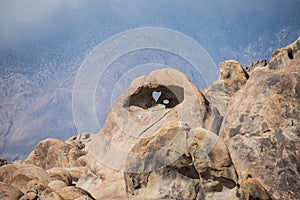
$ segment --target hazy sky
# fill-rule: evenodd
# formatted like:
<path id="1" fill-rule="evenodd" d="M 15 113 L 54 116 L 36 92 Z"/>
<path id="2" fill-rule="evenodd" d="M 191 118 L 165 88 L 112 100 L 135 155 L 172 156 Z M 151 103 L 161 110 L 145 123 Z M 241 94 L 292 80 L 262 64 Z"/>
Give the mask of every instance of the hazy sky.
<path id="1" fill-rule="evenodd" d="M 300 33 L 300 14 L 299 10 L 300 0 L 256 0 L 252 1 L 240 0 L 175 0 L 97 0 L 0 0 L 0 62 L 1 68 L 13 65 L 42 65 L 48 62 L 66 62 L 82 56 L 88 52 L 95 46 L 104 40 L 117 33 L 138 27 L 155 26 L 173 29 L 185 33 L 193 38 L 206 48 L 216 62 L 220 62 L 225 57 L 239 59 L 243 62 L 256 58 L 254 52 L 256 48 L 263 48 L 258 40 L 264 40 L 265 45 L 284 45 L 295 39 Z M 243 59 L 234 54 L 238 52 L 245 54 Z M 265 56 L 269 56 L 271 52 L 266 52 Z"/>

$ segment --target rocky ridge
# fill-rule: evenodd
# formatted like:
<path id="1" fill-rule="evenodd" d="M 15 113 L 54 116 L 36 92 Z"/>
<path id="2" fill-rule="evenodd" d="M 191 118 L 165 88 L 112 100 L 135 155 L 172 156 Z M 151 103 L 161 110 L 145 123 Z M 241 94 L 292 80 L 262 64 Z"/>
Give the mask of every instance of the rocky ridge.
<path id="1" fill-rule="evenodd" d="M 164 69 L 155 71 L 132 82 L 129 88 L 113 105 L 102 130 L 97 134 L 85 133 L 72 137 L 64 142 L 56 139 L 47 139 L 40 142 L 35 149 L 25 160 L 8 163 L 4 159 L 0 159 L 0 199 L 204 199 L 299 199 L 300 163 L 299 147 L 300 133 L 300 37 L 295 42 L 284 48 L 276 49 L 269 62 L 255 62 L 246 70 L 236 61 L 231 60 L 220 63 L 220 78 L 208 87 L 200 91 L 195 87 L 183 73 L 173 69 Z"/>

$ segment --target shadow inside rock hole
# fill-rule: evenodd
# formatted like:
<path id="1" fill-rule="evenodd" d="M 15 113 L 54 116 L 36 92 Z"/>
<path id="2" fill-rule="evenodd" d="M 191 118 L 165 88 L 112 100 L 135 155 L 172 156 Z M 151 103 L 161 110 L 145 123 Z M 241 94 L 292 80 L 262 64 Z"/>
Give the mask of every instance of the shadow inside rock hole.
<path id="1" fill-rule="evenodd" d="M 125 102 L 124 107 L 136 106 L 140 107 L 144 109 L 147 109 L 157 104 L 162 104 L 166 106 L 166 108 L 172 108 L 181 103 L 184 99 L 184 89 L 181 87 L 173 85 L 163 86 L 165 85 L 159 85 L 149 84 L 140 87 L 130 96 L 129 97 L 127 101 Z"/>

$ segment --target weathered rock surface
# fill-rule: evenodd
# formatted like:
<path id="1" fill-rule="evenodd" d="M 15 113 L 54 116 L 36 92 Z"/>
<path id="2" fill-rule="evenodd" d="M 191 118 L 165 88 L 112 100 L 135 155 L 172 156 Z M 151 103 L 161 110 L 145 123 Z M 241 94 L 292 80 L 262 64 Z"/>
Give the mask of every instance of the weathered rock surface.
<path id="1" fill-rule="evenodd" d="M 243 183 L 247 182 L 248 188 L 243 190 L 247 197 L 249 195 L 262 199 L 266 198 L 265 191 L 274 199 L 299 199 L 300 195 L 300 188 L 299 184 L 300 178 L 299 162 L 300 158 L 300 100 L 300 57 L 299 50 L 300 38 L 296 42 L 283 49 L 276 50 L 271 58 L 269 66 L 253 71 L 247 83 L 231 98 L 224 121 L 221 135 L 224 139 L 230 151 L 230 154 L 238 174 L 242 177 Z M 254 194 L 259 189 L 261 192 Z M 288 54 L 292 51 L 292 56 Z M 247 173 L 248 178 L 245 177 Z"/>
<path id="2" fill-rule="evenodd" d="M 112 141 L 119 140 L 119 138 L 118 134 L 110 134 L 121 131 L 131 136 L 143 135 L 142 131 L 154 124 L 162 118 L 166 121 L 176 121 L 188 122 L 191 128 L 196 128 L 200 126 L 217 133 L 219 126 L 219 114 L 217 110 L 209 104 L 209 102 L 206 98 L 190 81 L 187 76 L 175 69 L 162 69 L 151 72 L 148 76 L 140 77 L 134 80 L 128 89 L 113 105 L 111 110 L 108 115 L 107 120 L 102 130 L 104 134 L 110 137 Z M 159 96 L 155 100 L 155 92 Z M 116 136 L 118 139 L 114 139 Z"/>
<path id="3" fill-rule="evenodd" d="M 176 70 L 168 69 L 157 70 L 132 82 L 129 88 L 112 106 L 103 129 L 97 134 L 85 133 L 72 137 L 65 142 L 55 139 L 42 140 L 26 160 L 7 163 L 4 159 L 0 159 L 0 199 L 153 199 L 207 199 L 211 200 L 228 199 L 300 199 L 300 53 L 300 39 L 284 48 L 275 50 L 269 63 L 264 61 L 258 61 L 250 65 L 247 71 L 236 61 L 231 60 L 220 63 L 220 78 L 207 88 L 199 91 L 184 74 Z"/>
<path id="4" fill-rule="evenodd" d="M 226 114 L 226 109 L 231 97 L 246 83 L 249 77 L 248 73 L 244 70 L 240 63 L 234 60 L 229 60 L 219 64 L 220 76 L 218 80 L 213 83 L 212 84 L 212 85 L 202 91 L 204 94 L 208 99 L 218 110 L 222 117 Z"/>
<path id="5" fill-rule="evenodd" d="M 23 195 L 23 193 L 18 189 L 6 183 L 2 182 L 0 182 L 0 199 L 3 200 L 11 200 L 20 199 Z"/>
<path id="6" fill-rule="evenodd" d="M 84 170 L 82 174 L 75 185 L 86 190 L 96 199 L 124 199 L 125 195 L 125 188 L 123 172 L 111 168 L 101 163 L 91 155 L 87 154 L 84 158 L 88 164 L 88 166 Z"/>
<path id="7" fill-rule="evenodd" d="M 148 138 L 144 138 L 131 150 L 140 153 L 140 159 L 128 158 L 128 167 L 133 168 L 142 168 L 135 171 L 145 171 L 145 173 L 125 173 L 126 186 L 128 199 L 194 199 L 198 198 L 203 199 L 220 199 L 220 197 L 228 196 L 228 199 L 236 199 L 236 187 L 237 175 L 227 149 L 225 145 L 216 134 L 204 129 L 196 129 L 192 130 L 185 124 L 172 123 L 164 125 L 162 129 L 154 137 Z M 186 149 L 185 154 L 179 155 L 176 160 L 172 161 L 172 154 L 176 154 L 181 149 Z M 166 154 L 158 151 L 168 143 L 172 145 L 167 145 Z M 158 165 L 156 170 L 148 170 L 157 167 L 151 165 Z M 159 164 L 166 166 L 161 168 Z"/>
<path id="8" fill-rule="evenodd" d="M 56 168 L 52 168 L 48 170 L 47 169 L 47 173 L 51 176 L 52 179 L 60 180 L 66 183 L 66 185 L 71 185 L 72 183 L 72 177 L 71 175 L 66 169 L 62 168 L 58 168 L 54 167 Z"/>
<path id="9" fill-rule="evenodd" d="M 52 139 L 50 138 L 40 142 L 35 149 L 28 157 L 24 162 L 24 163 L 33 164 L 41 167 L 45 169 L 49 169 L 55 167 L 69 167 L 74 165 L 76 160 L 81 156 L 86 154 L 86 151 L 84 149 L 84 145 L 77 145 L 76 141 L 73 145 L 69 144 L 70 142 L 65 143 L 62 141 L 56 139 Z"/>
<path id="10" fill-rule="evenodd" d="M 34 181 L 36 181 L 46 186 L 47 186 L 50 181 L 51 181 L 51 177 L 41 168 L 33 165 L 19 164 L 9 164 L 2 166 L 0 169 L 0 181 L 8 184 L 20 190 L 24 193 L 25 193 L 30 189 L 31 185 Z"/>
<path id="11" fill-rule="evenodd" d="M 55 190 L 56 193 L 60 195 L 63 199 L 75 199 L 79 198 L 89 200 L 94 200 L 94 198 L 86 191 L 78 187 L 70 186 L 66 186 L 68 187 L 59 188 Z"/>
<path id="12" fill-rule="evenodd" d="M 294 59 L 299 53 L 300 47 L 300 39 L 298 38 L 295 42 L 283 48 L 278 48 L 274 51 L 272 56 L 270 59 L 269 64 L 269 68 L 272 69 L 288 69 Z"/>
<path id="13" fill-rule="evenodd" d="M 157 135 L 160 130 L 167 124 L 171 122 L 181 122 L 188 123 L 189 128 L 204 127 L 217 133 L 220 127 L 219 112 L 213 107 L 212 107 L 204 96 L 189 80 L 183 73 L 173 69 L 161 69 L 153 72 L 146 76 L 135 79 L 128 89 L 113 105 L 108 115 L 105 125 L 99 134 L 94 136 L 91 141 L 86 142 L 86 146 L 92 156 L 97 159 L 105 163 L 110 167 L 115 169 L 132 171 L 137 170 L 142 170 L 137 172 L 144 172 L 144 169 L 125 169 L 130 150 L 137 144 L 141 143 L 143 139 Z M 96 190 L 102 183 L 102 187 L 109 188 L 106 180 L 110 180 L 109 184 L 111 188 L 121 188 L 114 194 L 120 194 L 120 191 L 125 192 L 123 172 L 100 166 L 97 169 L 102 169 L 104 176 L 103 180 L 95 181 L 91 184 L 84 184 L 85 181 L 79 180 L 78 184 L 90 191 Z M 150 171 L 157 168 L 159 166 L 148 166 Z M 142 152 L 137 148 L 138 158 Z M 86 171 L 86 176 L 89 177 L 90 172 Z M 175 142 L 172 148 L 177 148 Z M 163 151 L 161 161 L 165 156 Z M 110 177 L 113 173 L 116 178 Z M 158 146 L 162 145 L 158 140 Z M 183 155 L 184 150 L 179 151 Z M 165 167 L 164 163 L 159 167 Z M 118 197 L 124 198 L 123 195 Z M 166 136 L 162 135 L 163 139 Z M 104 141 L 105 137 L 108 140 Z"/>
<path id="14" fill-rule="evenodd" d="M 81 140 L 76 135 L 65 142 L 54 139 L 47 139 L 39 143 L 34 151 L 30 154 L 26 160 L 15 162 L 17 163 L 3 165 L 0 169 L 0 181 L 8 185 L 3 193 L 5 199 L 5 194 L 9 192 L 11 197 L 18 195 L 20 195 L 14 191 L 14 188 L 18 188 L 21 192 L 21 199 L 74 199 L 78 198 L 85 199 L 94 199 L 94 197 L 87 191 L 82 188 L 76 186 L 79 179 L 84 176 L 84 172 L 90 168 L 99 174 L 101 173 L 93 168 L 91 160 L 85 160 L 90 164 L 80 165 L 76 162 L 79 158 L 84 157 L 87 153 Z M 95 193 L 108 194 L 98 189 Z M 98 180 L 102 179 L 95 175 Z M 18 198 L 10 198 L 13 199 L 20 199 Z"/>
<path id="15" fill-rule="evenodd" d="M 262 67 L 266 67 L 269 63 L 269 61 L 264 59 L 260 59 L 258 60 L 257 60 L 253 62 L 252 62 L 249 64 L 245 66 L 245 68 L 248 73 L 250 73 L 256 68 Z"/>

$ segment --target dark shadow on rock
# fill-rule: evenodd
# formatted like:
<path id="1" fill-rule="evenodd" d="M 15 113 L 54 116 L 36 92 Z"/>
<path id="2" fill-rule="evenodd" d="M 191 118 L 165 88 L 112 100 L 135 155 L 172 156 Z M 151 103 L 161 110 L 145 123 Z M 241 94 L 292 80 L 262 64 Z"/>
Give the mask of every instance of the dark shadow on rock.
<path id="1" fill-rule="evenodd" d="M 184 99 L 184 89 L 181 87 L 173 85 L 166 86 L 162 85 L 154 85 L 150 84 L 148 85 L 142 86 L 137 89 L 130 97 L 129 95 L 128 101 L 125 102 L 124 107 L 137 106 L 142 108 L 147 109 L 157 104 L 162 104 L 166 106 L 166 108 L 172 108 L 181 103 Z M 157 100 L 154 97 L 153 93 L 159 93 Z"/>

